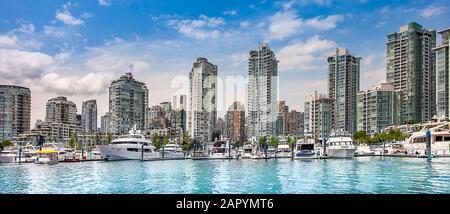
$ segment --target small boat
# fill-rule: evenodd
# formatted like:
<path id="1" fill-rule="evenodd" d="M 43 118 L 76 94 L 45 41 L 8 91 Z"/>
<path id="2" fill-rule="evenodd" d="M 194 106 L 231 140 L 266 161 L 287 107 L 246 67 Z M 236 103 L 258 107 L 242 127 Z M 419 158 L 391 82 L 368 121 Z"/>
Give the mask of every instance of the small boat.
<path id="1" fill-rule="evenodd" d="M 209 159 L 209 156 L 207 152 L 205 151 L 199 150 L 201 151 L 197 151 L 193 152 L 196 154 L 192 154 L 190 158 L 193 160 L 204 160 Z"/>
<path id="2" fill-rule="evenodd" d="M 234 155 L 229 151 L 231 147 L 229 141 L 221 140 L 219 140 L 215 142 L 212 147 L 212 151 L 210 152 L 209 157 L 211 159 L 230 159 L 234 158 Z"/>
<path id="3" fill-rule="evenodd" d="M 184 154 L 178 144 L 172 143 L 170 143 L 165 145 L 163 150 L 160 151 L 161 158 L 170 158 L 168 159 L 174 158 L 179 159 L 184 158 Z"/>
<path id="4" fill-rule="evenodd" d="M 296 146 L 296 151 L 294 159 L 315 159 L 319 158 L 319 155 L 316 148 L 315 149 L 315 144 L 314 139 L 308 139 L 304 138 L 306 139 L 301 139 L 297 141 Z"/>
<path id="5" fill-rule="evenodd" d="M 37 164 L 47 164 L 51 165 L 56 164 L 59 162 L 58 159 L 58 151 L 48 149 L 50 150 L 41 150 L 37 151 L 37 156 L 34 163 Z"/>
<path id="6" fill-rule="evenodd" d="M 356 150 L 354 143 L 351 137 L 345 136 L 335 136 L 331 137 L 331 135 L 327 142 L 327 148 L 326 146 L 327 155 L 331 158 L 353 158 L 355 154 Z"/>
<path id="7" fill-rule="evenodd" d="M 250 144 L 245 144 L 243 147 L 241 158 L 244 159 L 250 159 L 252 156 L 254 152 L 253 153 L 254 147 L 254 146 Z"/>

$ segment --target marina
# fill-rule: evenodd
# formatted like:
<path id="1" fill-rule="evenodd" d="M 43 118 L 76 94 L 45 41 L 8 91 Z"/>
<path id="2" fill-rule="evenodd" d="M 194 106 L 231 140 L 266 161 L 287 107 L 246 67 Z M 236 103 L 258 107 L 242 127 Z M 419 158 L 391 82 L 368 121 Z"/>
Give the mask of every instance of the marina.
<path id="1" fill-rule="evenodd" d="M 295 160 L 283 158 L 273 158 L 265 160 L 244 159 L 236 160 L 214 160 L 196 161 L 188 160 L 142 161 L 135 160 L 119 161 L 104 161 L 82 162 L 52 165 L 24 164 L 0 164 L 0 193 L 5 194 L 32 193 L 116 193 L 120 194 L 149 193 L 263 193 L 362 193 L 450 193 L 450 158 L 435 158 L 431 160 L 420 158 L 368 157 L 356 157 L 352 159 L 333 159 Z"/>

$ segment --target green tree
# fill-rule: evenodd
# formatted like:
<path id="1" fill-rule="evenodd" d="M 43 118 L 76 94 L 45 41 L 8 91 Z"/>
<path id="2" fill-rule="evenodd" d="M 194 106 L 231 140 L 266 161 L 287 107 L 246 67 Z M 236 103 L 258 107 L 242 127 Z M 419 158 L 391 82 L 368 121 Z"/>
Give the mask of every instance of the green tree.
<path id="1" fill-rule="evenodd" d="M 219 130 L 214 130 L 211 135 L 211 139 L 214 141 L 220 139 L 221 133 Z"/>
<path id="2" fill-rule="evenodd" d="M 291 150 L 291 154 L 292 158 L 294 156 L 294 152 L 297 140 L 297 137 L 288 137 L 287 140 L 289 146 Z"/>
<path id="3" fill-rule="evenodd" d="M 94 145 L 99 145 L 100 143 L 100 135 L 97 131 L 94 138 Z"/>
<path id="4" fill-rule="evenodd" d="M 106 143 L 109 144 L 111 143 L 112 139 L 112 134 L 108 132 L 106 138 Z"/>
<path id="5" fill-rule="evenodd" d="M 71 148 L 75 148 L 78 144 L 78 138 L 77 133 L 72 133 L 69 140 L 69 147 Z"/>
<path id="6" fill-rule="evenodd" d="M 2 150 L 6 147 L 12 146 L 12 142 L 9 140 L 4 140 L 4 141 L 0 143 L 0 150 Z"/>
<path id="7" fill-rule="evenodd" d="M 162 148 L 162 144 L 161 144 L 159 135 L 156 133 L 154 133 L 151 138 L 153 140 L 151 140 L 153 145 L 155 146 L 156 150 L 160 150 L 158 149 Z"/>
<path id="8" fill-rule="evenodd" d="M 279 142 L 278 138 L 272 136 L 269 141 L 269 145 L 272 146 L 275 150 L 275 158 L 277 154 L 276 152 L 279 144 Z"/>
<path id="9" fill-rule="evenodd" d="M 366 144 L 369 140 L 369 136 L 368 136 L 366 131 L 356 131 L 353 136 L 353 140 L 358 143 L 362 143 L 366 142 Z"/>
<path id="10" fill-rule="evenodd" d="M 166 136 L 163 138 L 162 147 L 163 147 L 168 144 L 169 144 L 169 138 L 170 137 Z"/>
<path id="11" fill-rule="evenodd" d="M 186 151 L 192 148 L 193 144 L 193 143 L 189 136 L 187 132 L 183 132 L 183 137 L 182 135 L 183 141 L 182 145 L 181 147 L 183 151 Z"/>
<path id="12" fill-rule="evenodd" d="M 265 149 L 266 149 L 266 147 L 267 137 L 265 136 L 261 136 L 259 139 L 259 144 L 260 150 Z"/>

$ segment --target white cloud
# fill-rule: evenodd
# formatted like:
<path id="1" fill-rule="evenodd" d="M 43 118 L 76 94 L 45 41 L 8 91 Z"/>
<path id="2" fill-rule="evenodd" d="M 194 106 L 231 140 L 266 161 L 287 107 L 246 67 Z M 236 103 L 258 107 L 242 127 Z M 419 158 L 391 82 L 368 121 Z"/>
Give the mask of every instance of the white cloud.
<path id="1" fill-rule="evenodd" d="M 29 34 L 35 32 L 35 26 L 31 23 L 26 23 L 28 24 L 23 24 L 17 29 L 15 29 L 19 32 L 25 33 Z"/>
<path id="2" fill-rule="evenodd" d="M 56 54 L 54 58 L 58 61 L 64 61 L 70 59 L 72 55 L 72 53 L 67 51 L 62 51 L 64 52 L 61 52 L 57 54 Z"/>
<path id="3" fill-rule="evenodd" d="M 420 15 L 425 18 L 428 18 L 432 16 L 436 16 L 441 14 L 447 10 L 443 6 L 441 7 L 433 5 L 431 5 L 426 8 L 420 11 Z"/>
<path id="4" fill-rule="evenodd" d="M 0 49 L 0 75 L 2 78 L 9 79 L 16 81 L 18 80 L 33 79 L 39 78 L 42 74 L 49 70 L 54 64 L 54 60 L 51 56 L 38 52 L 31 52 L 27 51 L 15 50 Z"/>
<path id="5" fill-rule="evenodd" d="M 98 4 L 101 6 L 110 6 L 111 5 L 111 1 L 109 0 L 98 0 Z"/>
<path id="6" fill-rule="evenodd" d="M 277 56 L 280 61 L 279 66 L 280 71 L 287 70 L 296 70 L 305 71 L 314 70 L 323 67 L 326 63 L 326 56 L 337 44 L 333 41 L 324 39 L 320 39 L 319 36 L 313 36 L 304 41 L 295 42 L 280 49 Z"/>
<path id="7" fill-rule="evenodd" d="M 311 4 L 315 4 L 321 6 L 330 6 L 332 4 L 332 0 L 300 0 L 300 3 L 303 5 Z"/>
<path id="8" fill-rule="evenodd" d="M 0 48 L 16 48 L 18 47 L 17 38 L 16 36 L 0 35 Z"/>
<path id="9" fill-rule="evenodd" d="M 57 12 L 55 18 L 67 25 L 76 26 L 84 24 L 84 21 L 80 19 L 73 16 L 72 15 L 69 11 L 63 11 L 61 12 Z"/>
<path id="10" fill-rule="evenodd" d="M 93 16 L 93 14 L 86 12 L 84 12 L 81 16 L 81 18 L 86 19 L 92 18 Z"/>
<path id="11" fill-rule="evenodd" d="M 180 33 L 188 37 L 202 40 L 212 38 L 218 38 L 223 32 L 217 27 L 224 25 L 225 21 L 221 18 L 213 17 L 208 17 L 204 15 L 200 15 L 198 19 L 183 19 L 181 20 L 177 19 L 173 19 L 169 20 L 168 25 L 169 26 L 175 29 Z"/>
<path id="12" fill-rule="evenodd" d="M 47 36 L 48 35 L 58 38 L 62 38 L 67 36 L 68 34 L 68 33 L 65 29 L 54 27 L 56 26 L 44 26 L 44 32 Z"/>
<path id="13" fill-rule="evenodd" d="M 386 78 L 386 71 L 385 67 L 381 67 L 377 68 L 363 72 L 363 74 L 361 80 L 361 86 L 365 86 L 360 88 L 362 89 L 360 90 L 366 90 L 371 88 L 376 85 L 380 83 L 385 82 Z"/>
<path id="14" fill-rule="evenodd" d="M 317 17 L 309 19 L 305 21 L 305 24 L 319 30 L 327 30 L 332 29 L 336 27 L 337 23 L 343 20 L 343 16 L 341 15 L 330 15 L 324 18 L 322 17 Z"/>
<path id="15" fill-rule="evenodd" d="M 45 74 L 39 82 L 44 91 L 65 95 L 87 95 L 100 94 L 105 93 L 112 79 L 111 75 L 103 73 L 89 73 L 85 75 L 60 75 L 62 74 L 52 72 Z"/>
<path id="16" fill-rule="evenodd" d="M 225 11 L 224 10 L 223 15 L 229 15 L 233 16 L 237 14 L 239 12 L 236 10 L 228 10 L 230 11 Z"/>
<path id="17" fill-rule="evenodd" d="M 292 35 L 298 31 L 302 25 L 302 21 L 301 19 L 297 17 L 296 13 L 293 11 L 285 11 L 281 12 L 282 11 L 275 13 L 273 16 L 269 17 L 270 24 L 269 29 L 270 34 L 271 38 L 278 39 L 283 39 L 288 37 Z"/>
<path id="18" fill-rule="evenodd" d="M 101 72 L 108 70 L 108 71 L 116 73 L 123 73 L 128 71 L 130 63 L 134 65 L 134 72 L 143 72 L 147 71 L 150 67 L 149 63 L 142 60 L 133 59 L 127 56 L 109 52 L 102 53 L 102 50 L 92 52 L 98 56 L 87 60 L 85 64 L 89 68 L 94 71 Z"/>
<path id="19" fill-rule="evenodd" d="M 243 28 L 245 28 L 249 26 L 249 22 L 248 21 L 244 21 L 240 23 L 240 27 Z"/>
<path id="20" fill-rule="evenodd" d="M 13 49 L 31 49 L 35 50 L 40 49 L 43 45 L 42 43 L 38 41 L 33 38 L 21 39 L 15 35 L 10 35 L 6 34 L 8 35 L 0 35 L 0 48 Z"/>

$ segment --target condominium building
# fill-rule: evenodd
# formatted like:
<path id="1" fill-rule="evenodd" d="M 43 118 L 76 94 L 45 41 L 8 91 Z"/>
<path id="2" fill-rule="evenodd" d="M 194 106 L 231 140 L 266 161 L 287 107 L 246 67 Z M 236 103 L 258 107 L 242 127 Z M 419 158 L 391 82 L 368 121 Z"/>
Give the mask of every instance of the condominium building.
<path id="1" fill-rule="evenodd" d="M 225 116 L 226 136 L 228 138 L 229 138 L 231 142 L 236 143 L 236 142 L 245 140 L 245 106 L 238 101 L 234 101 L 229 107 Z"/>
<path id="2" fill-rule="evenodd" d="M 61 96 L 54 98 L 47 101 L 46 106 L 46 113 L 45 122 L 52 123 L 57 123 L 68 124 L 79 125 L 77 117 L 77 108 L 75 103 L 71 101 L 69 101 L 66 97 L 62 96 Z"/>
<path id="3" fill-rule="evenodd" d="M 326 138 L 330 135 L 332 127 L 332 112 L 334 104 L 334 99 L 326 97 L 325 95 L 319 94 L 316 91 L 315 94 L 306 97 L 304 107 L 304 129 L 305 135 L 311 136 L 319 139 L 323 137 Z"/>
<path id="4" fill-rule="evenodd" d="M 278 62 L 274 53 L 270 48 L 267 43 L 260 43 L 257 49 L 250 51 L 249 57 L 248 70 L 247 106 L 247 137 L 251 138 L 255 137 L 258 138 L 261 136 L 271 136 L 276 134 L 277 109 L 278 93 Z"/>
<path id="5" fill-rule="evenodd" d="M 450 58 L 449 50 L 450 40 L 450 29 L 446 29 L 438 32 L 441 36 L 441 45 L 440 45 L 432 50 L 435 54 L 435 62 L 436 92 L 436 116 L 439 118 L 449 118 L 450 116 L 449 108 L 450 104 L 449 83 L 450 79 L 449 78 L 450 72 L 449 68 Z"/>
<path id="6" fill-rule="evenodd" d="M 127 133 L 135 124 L 138 130 L 145 130 L 147 122 L 148 96 L 148 90 L 146 84 L 138 81 L 134 79 L 132 73 L 128 72 L 117 80 L 114 80 L 109 87 L 109 111 L 111 114 L 111 132 L 118 134 Z"/>
<path id="7" fill-rule="evenodd" d="M 344 131 L 352 134 L 356 128 L 356 95 L 359 90 L 360 79 L 360 62 L 361 58 L 353 56 L 346 48 L 336 48 L 335 53 L 327 59 L 329 64 L 328 81 L 328 91 L 329 97 L 335 100 L 333 107 L 333 128 L 339 131 Z"/>
<path id="8" fill-rule="evenodd" d="M 287 106 L 285 101 L 278 101 L 277 108 L 277 114 L 276 131 L 276 135 L 287 135 L 288 133 L 289 113 L 289 106 Z"/>
<path id="9" fill-rule="evenodd" d="M 291 110 L 288 115 L 287 123 L 287 127 L 288 131 L 287 130 L 287 135 L 297 136 L 302 135 L 304 135 L 304 114 L 303 112 L 299 112 L 295 110 Z"/>
<path id="10" fill-rule="evenodd" d="M 111 132 L 111 120 L 112 116 L 111 113 L 107 112 L 106 112 L 104 116 L 101 116 L 101 125 L 100 132 L 103 133 L 107 133 Z"/>
<path id="11" fill-rule="evenodd" d="M 170 126 L 172 127 L 181 129 L 182 131 L 186 131 L 186 120 L 187 122 L 186 115 L 186 111 L 182 109 L 173 109 L 171 112 L 169 117 L 170 121 Z"/>
<path id="12" fill-rule="evenodd" d="M 180 109 L 187 110 L 187 96 L 183 94 L 178 94 L 174 96 L 173 97 L 172 103 L 173 105 L 173 109 Z"/>
<path id="13" fill-rule="evenodd" d="M 81 122 L 82 131 L 85 133 L 90 133 L 97 132 L 97 104 L 96 100 L 89 100 L 82 103 L 82 107 Z"/>
<path id="14" fill-rule="evenodd" d="M 394 90 L 402 90 L 403 101 L 401 110 L 403 122 L 409 123 L 413 123 L 429 121 L 434 115 L 435 109 L 435 72 L 433 72 L 434 56 L 432 49 L 435 45 L 436 31 L 423 29 L 422 26 L 414 22 L 412 22 L 400 28 L 399 32 L 395 32 L 387 35 L 387 56 L 386 60 L 387 72 L 387 83 L 392 83 L 394 86 Z"/>
<path id="15" fill-rule="evenodd" d="M 4 140 L 8 140 L 21 133 L 26 132 L 30 130 L 31 104 L 31 92 L 29 88 L 19 86 L 7 85 L 0 85 L 0 142 Z"/>
<path id="16" fill-rule="evenodd" d="M 161 103 L 160 104 L 161 108 L 164 110 L 165 114 L 171 113 L 169 112 L 172 110 L 172 106 L 171 102 L 163 102 Z"/>
<path id="17" fill-rule="evenodd" d="M 393 85 L 389 83 L 383 83 L 379 85 L 374 86 L 372 90 L 362 91 L 358 92 L 357 99 L 357 130 L 366 131 L 369 135 L 373 135 L 380 132 L 384 129 L 390 126 L 395 125 L 401 125 L 401 118 L 400 109 L 402 100 L 401 97 L 401 91 L 395 91 Z"/>
<path id="18" fill-rule="evenodd" d="M 200 143 L 205 145 L 212 140 L 212 133 L 216 127 L 217 113 L 217 81 L 218 67 L 207 60 L 206 58 L 200 57 L 193 63 L 193 67 L 189 74 L 189 82 L 190 80 L 189 89 L 190 90 L 189 97 L 188 128 L 189 135 Z"/>

